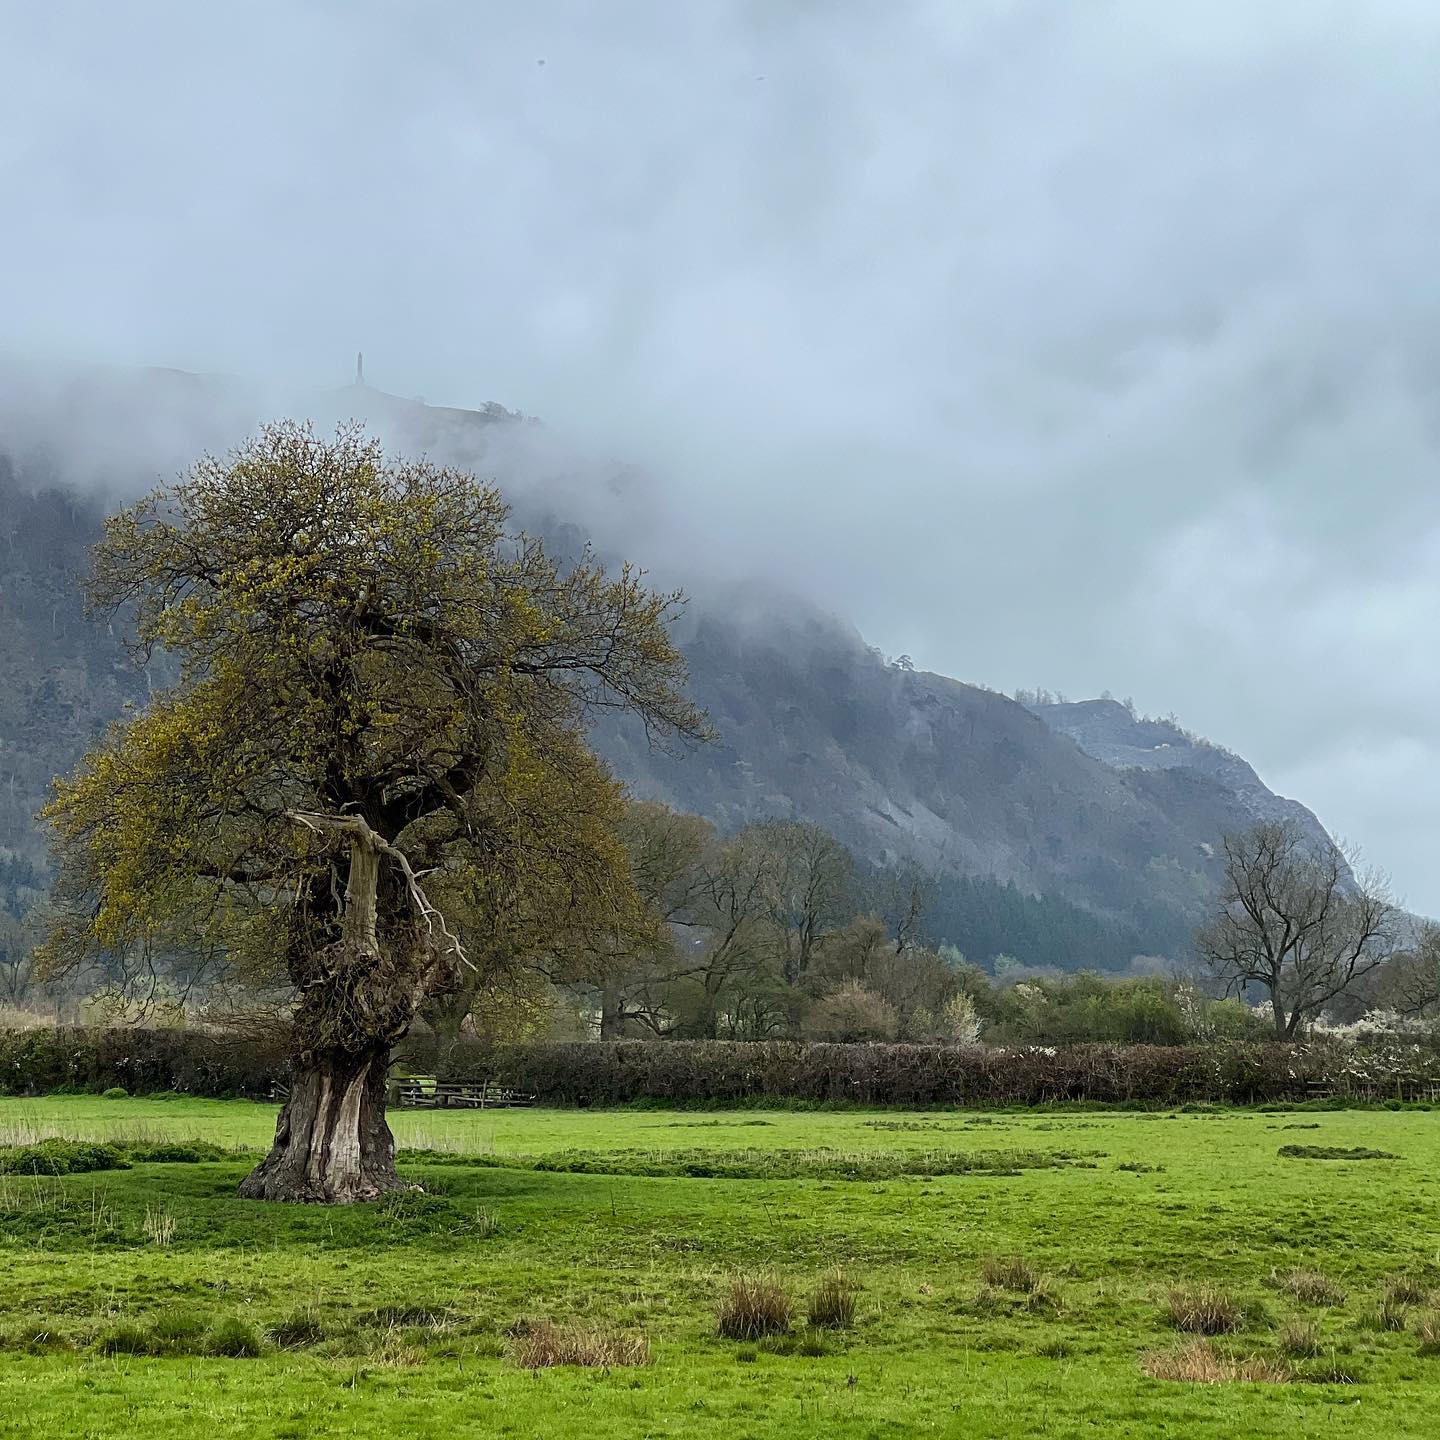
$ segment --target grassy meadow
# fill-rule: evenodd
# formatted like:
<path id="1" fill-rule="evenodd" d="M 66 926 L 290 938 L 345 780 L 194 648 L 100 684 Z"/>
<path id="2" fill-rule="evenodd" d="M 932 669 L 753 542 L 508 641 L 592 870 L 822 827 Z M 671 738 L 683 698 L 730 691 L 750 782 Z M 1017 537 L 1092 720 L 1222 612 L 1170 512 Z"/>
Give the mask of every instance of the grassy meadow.
<path id="1" fill-rule="evenodd" d="M 0 1170 L 14 1147 L 54 1135 L 134 1147 L 203 1139 L 235 1154 L 57 1176 L 0 1175 L 0 1435 L 8 1437 L 509 1435 L 531 1437 L 1030 1436 L 1416 1436 L 1433 1434 L 1440 1390 L 1440 1187 L 1440 1115 L 1422 1111 L 1135 1113 L 522 1111 L 396 1114 L 402 1168 L 424 1191 L 345 1211 L 263 1205 L 234 1199 L 234 1187 L 274 1127 L 271 1107 L 239 1102 L 61 1097 L 0 1100 Z"/>

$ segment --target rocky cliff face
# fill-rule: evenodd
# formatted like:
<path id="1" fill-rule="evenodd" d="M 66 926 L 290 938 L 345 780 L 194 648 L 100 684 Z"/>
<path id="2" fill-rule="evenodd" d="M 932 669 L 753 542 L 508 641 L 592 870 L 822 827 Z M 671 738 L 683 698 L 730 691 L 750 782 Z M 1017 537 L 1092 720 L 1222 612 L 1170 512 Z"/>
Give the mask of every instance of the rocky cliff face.
<path id="1" fill-rule="evenodd" d="M 691 665 L 694 693 L 720 732 L 718 742 L 683 753 L 656 751 L 624 723 L 606 722 L 594 734 L 597 747 L 639 794 L 704 814 L 726 829 L 763 817 L 786 814 L 823 824 L 870 862 L 915 859 L 955 886 L 940 901 L 950 938 L 964 939 L 966 910 L 989 904 L 997 917 L 983 944 L 1001 949 L 1028 896 L 1054 901 L 1044 925 L 1074 932 L 1073 944 L 1056 943 L 1073 967 L 1096 961 L 1087 916 L 1104 921 L 1108 964 L 1138 953 L 1177 953 L 1216 885 L 1215 845 L 1223 833 L 1262 817 L 1291 817 L 1324 834 L 1310 811 L 1273 795 L 1241 758 L 1108 701 L 1026 706 L 984 688 L 889 664 L 849 627 L 788 595 L 701 589 L 678 633 Z M 82 615 L 81 576 L 105 507 L 184 463 L 177 451 L 224 447 L 252 428 L 258 403 L 166 374 L 116 395 L 70 397 L 19 415 L 0 406 L 0 884 L 18 905 L 20 874 L 43 867 L 44 846 L 32 819 L 52 775 L 69 769 L 107 722 L 145 699 L 146 678 L 131 670 L 116 637 Z M 370 392 L 317 398 L 320 419 L 363 409 L 396 442 L 506 478 L 513 436 L 527 427 L 510 411 L 442 411 Z M 555 518 L 572 499 L 514 480 L 523 521 L 572 546 L 578 533 Z M 602 553 L 623 553 L 627 544 L 623 522 L 600 539 Z M 107 435 L 112 443 L 77 446 L 75 437 Z"/>
<path id="2" fill-rule="evenodd" d="M 1052 702 L 1028 706 L 1052 728 L 1074 740 L 1085 752 L 1116 770 L 1181 771 L 1208 779 L 1228 792 L 1248 821 L 1290 821 L 1319 843 L 1329 843 L 1328 835 L 1315 814 L 1298 801 L 1276 795 L 1260 779 L 1250 764 L 1235 753 L 1184 730 L 1173 718 L 1159 719 L 1137 715 L 1131 706 L 1107 698 L 1074 702 Z"/>

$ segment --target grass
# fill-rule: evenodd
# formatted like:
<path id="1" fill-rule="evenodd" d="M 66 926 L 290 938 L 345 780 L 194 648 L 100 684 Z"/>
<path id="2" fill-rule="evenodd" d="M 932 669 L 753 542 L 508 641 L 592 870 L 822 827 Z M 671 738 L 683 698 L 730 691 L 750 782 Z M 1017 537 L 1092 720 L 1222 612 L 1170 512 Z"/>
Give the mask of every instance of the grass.
<path id="1" fill-rule="evenodd" d="M 1346 1298 L 1345 1292 L 1324 1272 L 1312 1268 L 1296 1267 L 1281 1273 L 1273 1272 L 1269 1282 L 1272 1288 L 1286 1292 L 1295 1300 L 1304 1305 L 1320 1307 L 1336 1307 L 1344 1305 Z"/>
<path id="2" fill-rule="evenodd" d="M 509 1357 L 520 1368 L 532 1370 L 561 1366 L 604 1368 L 643 1366 L 650 1362 L 649 1340 L 642 1334 L 621 1333 L 573 1324 L 562 1326 L 543 1321 L 512 1340 Z"/>
<path id="3" fill-rule="evenodd" d="M 1200 1336 L 1231 1335 L 1243 1328 L 1245 1319 L 1243 1307 L 1233 1296 L 1214 1288 L 1170 1289 L 1163 1306 L 1163 1314 L 1168 1324 L 1176 1330 Z"/>
<path id="4" fill-rule="evenodd" d="M 1221 1352 L 1208 1339 L 1196 1339 L 1169 1349 L 1148 1352 L 1143 1361 L 1143 1370 L 1152 1378 L 1165 1381 L 1195 1384 L 1244 1383 L 1283 1383 L 1292 1379 L 1292 1371 L 1280 1362 L 1257 1355 L 1235 1357 Z"/>
<path id="5" fill-rule="evenodd" d="M 1352 1147 L 1288 1144 L 1280 1147 L 1277 1153 L 1284 1158 L 1336 1161 L 1397 1160 L 1402 1157 L 1394 1153 L 1363 1146 Z"/>
<path id="6" fill-rule="evenodd" d="M 857 1298 L 856 1288 L 842 1269 L 835 1269 L 825 1275 L 810 1296 L 807 1308 L 807 1319 L 812 1330 L 848 1329 L 854 1324 Z"/>
<path id="7" fill-rule="evenodd" d="M 0 1431 L 7 1440 L 157 1433 L 171 1440 L 466 1433 L 590 1440 L 645 1434 L 697 1440 L 773 1440 L 805 1433 L 840 1437 L 1117 1435 L 1402 1437 L 1430 1435 L 1440 1392 L 1435 1233 L 1440 1226 L 1440 1133 L 1424 1111 L 1312 1111 L 1306 1138 L 1333 1149 L 1381 1148 L 1402 1158 L 1384 1165 L 1298 1164 L 1275 1153 L 1293 1114 L 1244 1112 L 865 1113 L 600 1111 L 410 1112 L 395 1117 L 403 1171 L 425 1190 L 342 1211 L 239 1202 L 233 1188 L 273 1133 L 273 1109 L 243 1102 L 58 1097 L 0 1101 L 0 1140 L 35 1145 L 54 1135 L 115 1147 L 129 1168 L 0 1176 Z M 786 1327 L 735 1340 L 716 1333 L 735 1281 L 774 1286 L 785 1299 Z M 1169 1294 L 1224 1297 L 1240 1328 L 1214 1336 L 1171 1328 Z M 1405 1330 L 1368 1327 L 1388 1297 Z"/>
<path id="8" fill-rule="evenodd" d="M 717 1333 L 724 1339 L 752 1341 L 768 1336 L 788 1333 L 792 1325 L 792 1309 L 791 1300 L 779 1280 L 771 1274 L 737 1275 L 731 1280 L 724 1293 L 718 1311 Z"/>

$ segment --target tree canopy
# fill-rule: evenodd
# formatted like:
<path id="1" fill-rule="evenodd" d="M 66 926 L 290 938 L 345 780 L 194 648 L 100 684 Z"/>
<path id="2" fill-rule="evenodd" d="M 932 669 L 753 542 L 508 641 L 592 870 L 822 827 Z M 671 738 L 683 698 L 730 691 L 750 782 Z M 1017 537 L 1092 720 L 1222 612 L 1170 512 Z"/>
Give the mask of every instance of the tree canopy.
<path id="1" fill-rule="evenodd" d="M 138 952 L 169 937 L 203 945 L 221 964 L 291 989 L 298 1046 L 295 1084 L 270 1157 L 247 1182 L 247 1194 L 349 1200 L 393 1185 L 393 1150 L 383 1118 L 383 1079 L 389 1052 L 427 999 L 449 993 L 522 947 L 534 951 L 582 912 L 588 923 L 636 924 L 637 900 L 617 826 L 621 792 L 583 742 L 587 714 L 612 707 L 636 712 L 653 735 L 700 736 L 704 719 L 683 695 L 684 667 L 666 632 L 681 596 L 653 593 L 629 566 L 609 575 L 588 557 L 562 570 L 535 539 L 510 535 L 501 495 L 466 474 L 418 460 L 393 460 L 356 427 L 327 439 L 289 423 L 269 428 L 229 457 L 204 459 L 186 476 L 110 519 L 95 555 L 92 604 L 131 615 L 140 659 L 163 650 L 176 667 L 175 682 L 89 754 L 47 807 L 60 863 L 60 917 L 46 952 L 52 968 Z"/>

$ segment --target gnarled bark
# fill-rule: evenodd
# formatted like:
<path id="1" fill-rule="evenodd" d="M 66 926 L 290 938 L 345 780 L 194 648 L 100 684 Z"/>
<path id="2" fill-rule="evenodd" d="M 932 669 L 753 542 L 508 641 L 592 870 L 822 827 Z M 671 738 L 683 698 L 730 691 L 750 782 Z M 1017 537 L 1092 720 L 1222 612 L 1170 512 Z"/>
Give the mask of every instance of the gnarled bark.
<path id="1" fill-rule="evenodd" d="M 407 1188 L 396 1173 L 394 1140 L 385 1116 L 385 1095 L 390 1047 L 382 1044 L 359 1054 L 337 1053 L 303 1056 L 296 1062 L 290 1095 L 279 1116 L 274 1143 L 269 1154 L 240 1185 L 239 1195 L 246 1198 L 305 1203 L 348 1203 L 371 1200 Z"/>
<path id="2" fill-rule="evenodd" d="M 293 1069 L 291 1093 L 279 1117 L 272 1151 L 239 1186 L 240 1197 L 292 1202 L 336 1204 L 370 1200 L 406 1188 L 396 1173 L 394 1140 L 385 1117 L 387 1074 L 392 1047 L 404 1037 L 423 999 L 452 987 L 463 952 L 427 899 L 406 857 L 359 817 L 295 813 L 292 818 L 314 830 L 336 832 L 348 838 L 347 880 L 338 939 L 316 950 L 307 947 L 304 926 L 299 927 L 289 969 L 301 997 L 293 1019 L 301 1046 Z M 447 940 L 444 949 L 433 942 L 437 927 Z"/>

